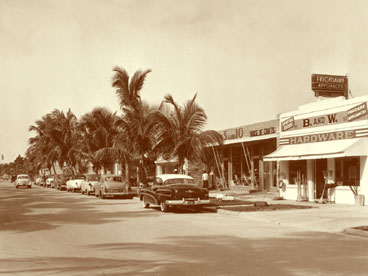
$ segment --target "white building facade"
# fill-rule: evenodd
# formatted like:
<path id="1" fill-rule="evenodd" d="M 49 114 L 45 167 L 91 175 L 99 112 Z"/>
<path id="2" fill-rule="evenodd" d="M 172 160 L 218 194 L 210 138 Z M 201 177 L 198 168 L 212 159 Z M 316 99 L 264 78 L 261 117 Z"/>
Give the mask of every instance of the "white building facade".
<path id="1" fill-rule="evenodd" d="M 297 110 L 279 115 L 279 132 L 278 147 L 276 151 L 264 157 L 263 161 L 277 161 L 279 170 L 278 177 L 281 196 L 287 199 L 311 201 L 324 199 L 331 202 L 345 204 L 355 204 L 357 199 L 368 198 L 368 164 L 367 160 L 368 150 L 368 113 L 367 108 L 368 96 L 347 99 L 340 97 L 323 100 L 301 106 Z"/>

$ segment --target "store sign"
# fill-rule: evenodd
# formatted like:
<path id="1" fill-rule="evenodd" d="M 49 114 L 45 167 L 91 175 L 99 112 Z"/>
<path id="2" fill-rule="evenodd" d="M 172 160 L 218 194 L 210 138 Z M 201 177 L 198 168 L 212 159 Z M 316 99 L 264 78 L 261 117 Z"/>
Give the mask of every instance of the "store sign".
<path id="1" fill-rule="evenodd" d="M 226 140 L 239 139 L 243 137 L 244 133 L 243 128 L 236 128 L 234 133 L 229 133 L 226 129 L 224 132 L 223 136 L 224 140 Z"/>
<path id="2" fill-rule="evenodd" d="M 348 85 L 348 80 L 346 76 L 327 75 L 317 74 L 312 74 L 312 89 L 315 93 L 315 96 L 334 97 L 339 96 L 343 96 L 347 97 Z"/>
<path id="3" fill-rule="evenodd" d="M 348 110 L 347 113 L 347 119 L 349 122 L 354 121 L 366 115 L 367 115 L 368 111 L 367 110 L 367 104 L 366 102 Z"/>
<path id="4" fill-rule="evenodd" d="M 294 137 L 288 138 L 288 143 L 283 143 L 286 144 L 298 144 L 311 143 L 328 141 L 339 140 L 347 139 L 351 139 L 356 137 L 355 132 L 354 130 L 349 130 L 347 131 L 341 131 L 335 132 L 323 133 L 308 135 Z"/>
<path id="5" fill-rule="evenodd" d="M 251 137 L 258 136 L 267 135 L 271 134 L 276 133 L 276 131 L 275 127 L 270 127 L 266 128 L 255 130 L 250 131 L 250 135 Z"/>
<path id="6" fill-rule="evenodd" d="M 316 116 L 298 119 L 294 121 L 294 117 L 289 118 L 281 122 L 281 131 L 283 132 L 291 130 L 296 130 L 315 127 L 323 126 L 332 125 L 368 119 L 368 115 L 367 102 L 363 102 L 352 108 L 344 111 Z"/>
<path id="7" fill-rule="evenodd" d="M 290 118 L 282 122 L 281 123 L 281 129 L 282 131 L 286 131 L 294 127 L 295 125 L 294 117 L 290 117 Z"/>

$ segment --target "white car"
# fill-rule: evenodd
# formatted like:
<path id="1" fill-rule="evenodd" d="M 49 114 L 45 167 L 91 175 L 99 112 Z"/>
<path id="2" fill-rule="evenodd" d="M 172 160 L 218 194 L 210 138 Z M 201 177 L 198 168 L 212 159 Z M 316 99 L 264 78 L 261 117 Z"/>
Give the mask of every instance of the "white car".
<path id="1" fill-rule="evenodd" d="M 32 187 L 32 183 L 28 175 L 26 174 L 18 174 L 15 181 L 15 187 L 17 188 L 21 186 L 25 187 L 30 188 Z"/>
<path id="2" fill-rule="evenodd" d="M 99 176 L 95 174 L 89 174 L 88 176 L 87 174 L 85 180 L 81 182 L 81 186 L 80 186 L 82 195 L 83 194 L 88 194 L 86 195 L 93 194 L 94 194 L 95 190 L 95 185 L 98 184 Z"/>
<path id="3" fill-rule="evenodd" d="M 46 180 L 46 187 L 51 187 L 54 180 L 54 178 L 52 177 L 48 177 Z"/>
<path id="4" fill-rule="evenodd" d="M 80 191 L 81 189 L 81 181 L 82 183 L 85 179 L 85 175 L 75 175 L 71 176 L 71 179 L 66 182 L 66 189 L 69 193 L 69 191 L 75 192 L 76 191 Z"/>
<path id="5" fill-rule="evenodd" d="M 40 177 L 38 178 L 36 178 L 35 183 L 36 185 L 40 186 L 42 182 L 42 178 Z"/>

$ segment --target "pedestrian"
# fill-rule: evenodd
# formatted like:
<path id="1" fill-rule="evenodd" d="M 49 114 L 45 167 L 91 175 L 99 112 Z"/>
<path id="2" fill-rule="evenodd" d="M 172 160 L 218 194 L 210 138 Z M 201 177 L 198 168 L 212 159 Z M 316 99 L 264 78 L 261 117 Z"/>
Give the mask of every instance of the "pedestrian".
<path id="1" fill-rule="evenodd" d="M 202 176 L 202 186 L 203 188 L 208 189 L 208 181 L 209 177 L 208 173 L 204 170 Z"/>
<path id="2" fill-rule="evenodd" d="M 213 168 L 212 166 L 211 169 L 211 170 L 209 174 L 209 182 L 211 186 L 211 189 L 216 189 L 216 182 L 214 173 Z"/>

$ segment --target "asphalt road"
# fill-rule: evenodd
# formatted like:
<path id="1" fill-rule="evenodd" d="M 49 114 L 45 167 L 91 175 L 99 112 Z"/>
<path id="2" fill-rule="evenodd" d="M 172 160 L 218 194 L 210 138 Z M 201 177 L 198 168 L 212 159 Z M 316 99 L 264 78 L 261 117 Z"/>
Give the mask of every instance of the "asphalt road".
<path id="1" fill-rule="evenodd" d="M 89 196 L 36 187 L 29 189 L 17 189 L 8 182 L 0 182 L 0 275 L 248 275 L 368 275 L 368 238 L 346 235 L 342 233 L 308 229 L 299 226 L 296 219 L 308 214 L 308 219 L 315 217 L 314 225 L 318 224 L 318 210 L 309 210 L 281 211 L 258 214 L 233 215 L 207 212 L 195 213 L 189 210 L 182 210 L 171 213 L 162 213 L 157 209 L 143 209 L 138 200 L 108 199 L 104 200 Z M 289 223 L 280 223 L 276 218 L 283 216 L 285 222 L 290 218 Z"/>

